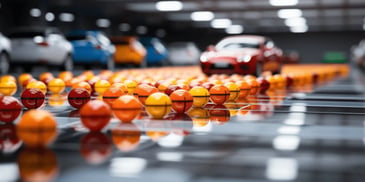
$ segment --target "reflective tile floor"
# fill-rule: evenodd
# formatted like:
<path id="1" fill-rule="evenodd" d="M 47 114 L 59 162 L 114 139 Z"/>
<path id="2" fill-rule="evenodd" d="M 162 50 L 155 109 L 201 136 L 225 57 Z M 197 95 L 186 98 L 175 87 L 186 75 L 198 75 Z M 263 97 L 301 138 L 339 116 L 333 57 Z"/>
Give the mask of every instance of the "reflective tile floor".
<path id="1" fill-rule="evenodd" d="M 190 111 L 188 115 L 172 115 L 163 120 L 151 120 L 144 114 L 132 124 L 121 124 L 114 118 L 106 131 L 91 134 L 82 127 L 76 111 L 71 110 L 69 106 L 50 107 L 45 108 L 55 114 L 59 128 L 58 136 L 55 142 L 47 148 L 33 149 L 24 147 L 14 134 L 12 128 L 1 128 L 0 136 L 12 136 L 11 140 L 3 143 L 0 158 L 0 181 L 21 181 L 27 179 L 35 179 L 35 181 L 109 181 L 123 181 L 160 182 L 164 181 L 185 182 L 284 181 L 322 181 L 334 182 L 365 181 L 365 159 L 364 155 L 365 141 L 365 74 L 354 68 L 349 76 L 317 87 L 307 89 L 303 92 L 281 93 L 262 95 L 239 102 L 226 104 L 223 108 L 212 105 Z"/>

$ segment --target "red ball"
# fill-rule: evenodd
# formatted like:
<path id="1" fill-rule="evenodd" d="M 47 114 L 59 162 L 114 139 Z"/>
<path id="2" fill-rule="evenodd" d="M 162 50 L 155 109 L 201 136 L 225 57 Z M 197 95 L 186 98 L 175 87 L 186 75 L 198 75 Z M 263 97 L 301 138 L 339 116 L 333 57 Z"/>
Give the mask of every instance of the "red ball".
<path id="1" fill-rule="evenodd" d="M 270 82 L 266 79 L 262 77 L 261 77 L 256 80 L 259 82 L 260 86 L 260 91 L 258 91 L 262 94 L 264 94 L 270 87 Z"/>
<path id="2" fill-rule="evenodd" d="M 37 89 L 29 88 L 31 89 L 26 89 L 22 92 L 21 97 L 21 101 L 24 106 L 29 109 L 34 109 L 38 108 L 43 105 L 45 99 L 45 95 L 38 89 Z"/>
<path id="3" fill-rule="evenodd" d="M 75 108 L 79 109 L 80 108 L 90 100 L 90 95 L 89 91 L 83 88 L 75 88 L 70 91 L 68 95 L 68 100 L 69 104 Z"/>
<path id="4" fill-rule="evenodd" d="M 15 97 L 9 96 L 1 96 L 0 99 L 0 121 L 7 123 L 11 123 L 12 122 L 20 115 L 22 108 L 22 107 L 19 101 Z"/>
<path id="5" fill-rule="evenodd" d="M 230 113 L 228 109 L 223 105 L 215 105 L 209 110 L 210 120 L 210 121 L 215 122 L 215 123 L 220 125 L 224 124 L 229 121 L 230 121 Z"/>
<path id="6" fill-rule="evenodd" d="M 16 128 L 14 124 L 1 124 L 0 127 L 0 149 L 1 149 L 3 153 L 12 153 L 19 149 L 21 146 L 22 142 L 18 137 L 17 133 L 16 132 Z"/>
<path id="7" fill-rule="evenodd" d="M 170 96 L 172 103 L 172 109 L 177 113 L 183 113 L 187 111 L 192 107 L 193 103 L 193 98 L 189 92 L 190 91 L 183 90 L 182 88 L 171 93 Z"/>
<path id="8" fill-rule="evenodd" d="M 211 87 L 209 91 L 210 93 L 210 97 L 211 101 L 218 105 L 222 105 L 224 103 L 229 99 L 230 93 L 229 89 L 225 86 L 221 85 L 216 85 L 212 87 Z"/>
<path id="9" fill-rule="evenodd" d="M 92 131 L 101 131 L 110 121 L 112 115 L 112 111 L 109 105 L 103 101 L 99 100 L 91 100 L 81 107 L 80 111 L 81 121 L 83 125 L 87 128 Z"/>
<path id="10" fill-rule="evenodd" d="M 165 92 L 165 94 L 169 95 L 173 92 L 177 90 L 182 89 L 182 87 L 178 85 L 169 85 L 164 92 Z"/>

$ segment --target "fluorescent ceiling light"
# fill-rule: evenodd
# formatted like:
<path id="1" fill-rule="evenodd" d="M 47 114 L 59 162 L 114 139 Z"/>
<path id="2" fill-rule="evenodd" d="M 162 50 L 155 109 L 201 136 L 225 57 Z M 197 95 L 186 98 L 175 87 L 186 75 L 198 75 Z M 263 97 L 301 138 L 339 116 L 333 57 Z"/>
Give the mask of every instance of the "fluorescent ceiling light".
<path id="1" fill-rule="evenodd" d="M 45 16 L 46 21 L 49 21 L 50 22 L 54 20 L 55 19 L 55 15 L 51 12 L 47 12 Z"/>
<path id="2" fill-rule="evenodd" d="M 127 23 L 121 23 L 119 26 L 119 30 L 122 31 L 126 32 L 130 30 L 131 26 Z"/>
<path id="3" fill-rule="evenodd" d="M 302 26 L 306 25 L 306 19 L 302 17 L 297 17 L 299 18 L 290 18 L 285 20 L 285 25 L 286 25 L 290 27 L 295 26 Z"/>
<path id="4" fill-rule="evenodd" d="M 302 15 L 302 11 L 299 9 L 280 9 L 277 13 L 278 17 L 285 19 L 288 18 L 292 18 L 301 17 Z"/>
<path id="5" fill-rule="evenodd" d="M 162 11 L 178 11 L 182 10 L 183 6 L 182 2 L 178 1 L 161 1 L 157 2 L 155 6 L 157 10 Z"/>
<path id="6" fill-rule="evenodd" d="M 37 8 L 32 8 L 30 11 L 30 15 L 33 17 L 40 17 L 41 15 L 41 10 Z"/>
<path id="7" fill-rule="evenodd" d="M 109 27 L 111 23 L 109 23 L 111 22 L 107 19 L 100 18 L 102 19 L 97 19 L 96 21 L 96 25 L 99 27 L 105 28 Z"/>
<path id="8" fill-rule="evenodd" d="M 59 19 L 64 22 L 70 22 L 74 21 L 74 15 L 70 13 L 62 13 L 59 15 Z"/>
<path id="9" fill-rule="evenodd" d="M 298 4 L 298 0 L 271 0 L 269 1 L 272 6 L 294 6 Z"/>
<path id="10" fill-rule="evenodd" d="M 142 26 L 138 26 L 136 29 L 136 32 L 139 34 L 146 34 L 147 32 L 148 31 L 146 26 L 140 25 Z"/>
<path id="11" fill-rule="evenodd" d="M 191 19 L 194 21 L 209 21 L 213 19 L 214 18 L 214 14 L 212 12 L 208 11 L 198 11 L 191 13 Z"/>
<path id="12" fill-rule="evenodd" d="M 294 27 L 290 27 L 290 31 L 293 33 L 303 33 L 308 31 L 308 26 L 292 26 Z"/>
<path id="13" fill-rule="evenodd" d="M 230 19 L 215 19 L 211 22 L 211 26 L 214 28 L 226 28 L 230 26 L 231 26 L 232 23 Z"/>
<path id="14" fill-rule="evenodd" d="M 240 34 L 242 33 L 244 29 L 242 25 L 232 25 L 226 28 L 226 33 L 231 34 Z"/>

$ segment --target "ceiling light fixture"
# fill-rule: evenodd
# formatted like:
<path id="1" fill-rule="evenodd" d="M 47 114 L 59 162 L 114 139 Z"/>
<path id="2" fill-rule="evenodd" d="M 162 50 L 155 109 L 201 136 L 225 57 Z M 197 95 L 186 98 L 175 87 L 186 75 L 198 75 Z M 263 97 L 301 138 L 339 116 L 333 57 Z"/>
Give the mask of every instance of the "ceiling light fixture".
<path id="1" fill-rule="evenodd" d="M 97 19 L 96 21 L 96 25 L 99 27 L 105 28 L 109 27 L 111 23 L 110 24 L 110 20 L 102 18 L 101 19 Z"/>
<path id="2" fill-rule="evenodd" d="M 269 1 L 272 6 L 294 6 L 298 4 L 298 0 L 271 0 Z"/>
<path id="3" fill-rule="evenodd" d="M 299 9 L 281 9 L 279 10 L 278 10 L 277 14 L 279 18 L 287 19 L 288 18 L 292 18 L 301 17 L 302 15 L 302 11 Z"/>
<path id="4" fill-rule="evenodd" d="M 226 33 L 231 34 L 240 34 L 242 33 L 244 29 L 242 25 L 232 25 L 226 28 Z"/>
<path id="5" fill-rule="evenodd" d="M 210 11 L 195 11 L 197 12 L 192 12 L 191 15 L 191 19 L 194 21 L 210 21 L 214 18 L 214 14 Z"/>
<path id="6" fill-rule="evenodd" d="M 290 26 L 288 27 L 298 26 L 302 26 L 306 25 L 306 19 L 302 17 L 298 17 L 296 18 L 289 18 L 285 20 L 285 25 Z"/>
<path id="7" fill-rule="evenodd" d="M 37 8 L 32 8 L 30 11 L 30 15 L 33 17 L 40 17 L 41 15 L 41 10 Z"/>
<path id="8" fill-rule="evenodd" d="M 182 10 L 183 6 L 182 2 L 178 1 L 160 1 L 156 3 L 155 6 L 158 11 L 178 11 Z"/>
<path id="9" fill-rule="evenodd" d="M 70 22 L 74 21 L 74 15 L 70 13 L 62 13 L 59 15 L 59 19 L 64 22 Z"/>
<path id="10" fill-rule="evenodd" d="M 218 28 L 216 29 L 222 28 L 226 28 L 232 25 L 232 23 L 230 19 L 215 19 L 211 21 L 211 26 L 214 28 Z"/>
<path id="11" fill-rule="evenodd" d="M 50 22 L 54 20 L 55 19 L 55 15 L 51 12 L 47 12 L 45 15 L 46 22 L 47 21 L 49 21 Z"/>
<path id="12" fill-rule="evenodd" d="M 293 33 L 303 33 L 308 31 L 308 26 L 306 25 L 302 26 L 296 26 L 290 27 L 290 31 Z"/>

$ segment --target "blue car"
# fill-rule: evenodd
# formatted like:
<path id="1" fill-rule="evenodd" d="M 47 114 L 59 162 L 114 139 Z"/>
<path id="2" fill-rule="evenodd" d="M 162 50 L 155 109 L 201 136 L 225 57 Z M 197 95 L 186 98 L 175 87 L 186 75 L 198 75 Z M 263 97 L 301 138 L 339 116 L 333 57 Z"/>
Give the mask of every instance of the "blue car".
<path id="1" fill-rule="evenodd" d="M 95 63 L 100 64 L 106 69 L 113 70 L 115 65 L 113 58 L 115 50 L 114 46 L 104 33 L 100 31 L 88 30 L 76 30 L 70 32 L 66 35 L 67 39 L 72 43 L 74 51 L 73 55 L 73 59 L 75 64 L 89 65 L 94 65 Z"/>
<path id="2" fill-rule="evenodd" d="M 147 52 L 146 58 L 145 58 L 148 65 L 165 65 L 168 57 L 168 51 L 158 38 L 154 37 L 140 37 L 139 40 L 143 45 L 146 48 Z"/>

